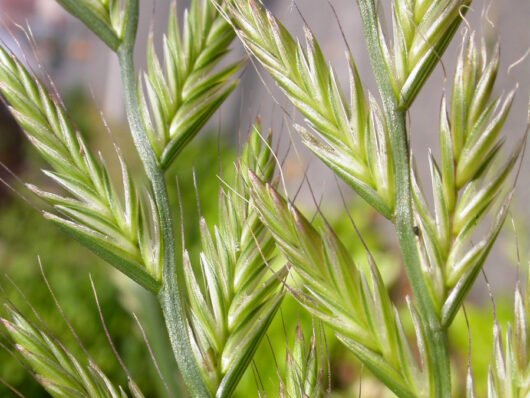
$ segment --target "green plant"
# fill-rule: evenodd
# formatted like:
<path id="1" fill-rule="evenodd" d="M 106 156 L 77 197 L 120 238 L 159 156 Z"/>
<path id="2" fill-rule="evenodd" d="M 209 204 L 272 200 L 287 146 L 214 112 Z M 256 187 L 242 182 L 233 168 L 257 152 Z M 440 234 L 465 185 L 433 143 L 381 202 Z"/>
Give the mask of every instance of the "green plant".
<path id="1" fill-rule="evenodd" d="M 108 323 L 109 332 L 125 363 L 146 396 L 170 397 L 176 394 L 179 379 L 175 377 L 176 367 L 171 350 L 167 351 L 167 340 L 156 300 L 150 293 L 121 277 L 118 272 L 110 272 L 107 266 L 51 223 L 44 219 L 40 213 L 22 201 L 3 199 L 0 220 L 0 267 L 2 275 L 9 275 L 9 279 L 1 277 L 0 290 L 3 299 L 11 301 L 23 314 L 27 314 L 27 300 L 56 337 L 60 335 L 61 343 L 75 355 L 82 353 L 69 331 L 44 285 L 36 259 L 40 255 L 48 279 L 69 320 L 96 363 L 116 385 L 126 382 L 123 372 L 114 357 L 108 355 L 109 345 L 102 331 L 87 275 L 89 271 L 98 291 L 99 300 Z M 180 161 L 194 164 L 195 178 L 201 181 L 209 177 L 211 164 L 222 163 L 226 169 L 233 161 L 235 154 L 231 147 L 226 147 L 222 153 L 217 154 L 218 140 L 215 136 L 205 135 L 180 155 Z M 35 397 L 48 396 L 10 352 L 0 349 L 0 380 L 17 388 L 24 396 Z M 132 311 L 140 318 L 171 391 L 167 394 L 152 365 L 147 372 L 145 358 L 149 355 L 141 333 L 131 315 Z M 215 183 L 201 188 L 201 214 L 208 220 L 215 218 L 217 204 L 216 195 L 218 188 Z M 86 118 L 86 127 L 98 122 L 100 117 L 97 109 L 86 105 L 77 110 L 79 103 L 66 96 L 64 101 Z M 193 185 L 193 177 L 188 170 L 173 170 L 168 171 L 169 188 L 174 190 L 177 179 L 182 186 Z M 46 176 L 35 176 L 30 172 L 42 167 L 43 162 L 36 157 L 26 160 L 25 173 L 20 177 L 42 184 L 46 184 Z M 194 223 L 185 223 L 187 247 L 192 253 L 196 253 L 200 244 L 200 233 Z M 190 220 L 197 216 L 192 211 L 195 207 L 196 196 L 193 190 L 182 191 L 180 198 Z M 100 139 L 107 139 L 106 132 L 95 132 L 88 137 L 89 144 L 96 146 Z M 9 389 L 0 383 L 0 396 L 11 396 Z M 111 165 L 111 175 L 119 175 L 119 165 Z M 8 345 L 9 338 L 0 334 L 0 345 Z M 178 207 L 175 197 L 170 199 L 173 206 Z M 24 297 L 20 295 L 19 288 L 24 292 Z M 15 285 L 8 280 L 16 281 Z"/>
<path id="2" fill-rule="evenodd" d="M 139 0 L 58 0 L 69 11 L 83 21 L 119 57 L 130 132 L 149 182 L 144 187 L 132 179 L 118 148 L 123 190 L 114 187 L 103 159 L 95 157 L 56 97 L 6 49 L 0 49 L 0 90 L 30 140 L 54 170 L 45 173 L 64 189 L 60 194 L 29 186 L 52 206 L 44 215 L 158 298 L 173 351 L 189 395 L 196 397 L 231 397 L 287 293 L 335 335 L 383 384 L 400 397 L 449 397 L 453 395 L 448 330 L 480 272 L 506 218 L 513 191 L 513 170 L 521 157 L 521 144 L 503 164 L 501 132 L 514 94 L 499 99 L 492 94 L 499 63 L 498 51 L 478 47 L 473 35 L 465 35 L 448 106 L 444 99 L 441 114 L 441 160 L 430 159 L 435 212 L 431 212 L 414 169 L 406 114 L 459 27 L 471 0 L 394 0 L 391 37 L 385 36 L 375 0 L 358 0 L 369 53 L 381 100 L 367 94 L 352 55 L 348 54 L 351 97 L 348 101 L 312 32 L 305 28 L 306 48 L 257 0 L 193 0 L 180 29 L 176 12 L 171 13 L 162 62 L 156 57 L 152 39 L 147 50 L 148 66 L 143 79 L 137 79 L 133 58 L 139 15 Z M 175 211 L 170 204 L 165 172 L 233 90 L 241 63 L 224 67 L 218 66 L 236 35 L 306 118 L 309 128 L 295 125 L 305 145 L 394 226 L 414 299 L 407 299 L 407 313 L 398 309 L 369 250 L 367 266 L 361 266 L 324 217 L 309 218 L 279 192 L 270 137 L 265 137 L 257 122 L 232 173 L 222 179 L 217 227 L 201 219 L 201 249 L 197 259 L 187 254 L 184 234 L 178 239 L 174 227 Z M 89 359 L 87 366 L 46 333 L 33 325 L 9 305 L 3 323 L 22 357 L 48 391 L 57 396 L 126 396 Z M 508 332 L 506 348 L 501 347 L 499 327 L 495 327 L 495 353 L 487 395 L 522 397 L 528 395 L 528 300 L 516 293 L 516 333 Z M 301 397 L 322 395 L 322 360 L 315 337 L 307 348 L 300 331 L 284 379 L 280 383 L 280 395 Z M 489 231 L 473 246 L 488 215 L 496 214 Z M 144 396 L 129 377 L 129 392 L 134 397 Z M 473 396 L 473 377 L 469 375 L 467 393 Z M 412 340 L 406 325 L 407 319 L 413 322 Z M 177 254 L 178 241 L 182 241 L 182 256 Z"/>
<path id="3" fill-rule="evenodd" d="M 287 366 L 286 379 L 280 382 L 280 397 L 322 397 L 324 390 L 322 384 L 322 376 L 319 364 L 319 357 L 320 353 L 318 352 L 316 331 L 314 329 L 310 340 L 306 341 L 304 334 L 299 324 L 296 329 L 296 336 L 292 351 L 288 351 L 286 357 Z"/>

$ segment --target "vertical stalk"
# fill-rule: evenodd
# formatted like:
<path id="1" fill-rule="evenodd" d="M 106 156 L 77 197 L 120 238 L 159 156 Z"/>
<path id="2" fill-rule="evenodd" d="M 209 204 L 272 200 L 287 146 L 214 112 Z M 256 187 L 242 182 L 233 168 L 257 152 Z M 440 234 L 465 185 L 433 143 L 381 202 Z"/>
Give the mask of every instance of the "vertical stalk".
<path id="1" fill-rule="evenodd" d="M 406 110 L 399 107 L 398 99 L 393 91 L 383 52 L 380 43 L 380 35 L 378 15 L 373 0 L 357 0 L 360 8 L 369 55 L 391 132 L 390 136 L 395 169 L 396 205 L 394 221 L 401 250 L 409 281 L 418 303 L 419 311 L 426 328 L 426 347 L 432 368 L 433 398 L 446 398 L 451 397 L 450 361 L 447 337 L 447 332 L 442 326 L 434 304 L 429 294 L 422 270 L 414 229 L 410 159 L 406 122 Z"/>
<path id="2" fill-rule="evenodd" d="M 192 350 L 187 326 L 184 296 L 178 278 L 176 264 L 175 236 L 172 223 L 172 215 L 170 207 L 164 173 L 151 146 L 141 118 L 133 56 L 139 17 L 139 0 L 130 0 L 128 4 L 125 37 L 117 52 L 121 68 L 121 75 L 124 87 L 127 116 L 135 146 L 142 161 L 147 177 L 151 183 L 157 208 L 162 236 L 163 262 L 163 281 L 158 297 L 164 316 L 173 351 L 183 378 L 192 397 L 204 398 L 211 397 L 211 393 L 204 383 Z"/>

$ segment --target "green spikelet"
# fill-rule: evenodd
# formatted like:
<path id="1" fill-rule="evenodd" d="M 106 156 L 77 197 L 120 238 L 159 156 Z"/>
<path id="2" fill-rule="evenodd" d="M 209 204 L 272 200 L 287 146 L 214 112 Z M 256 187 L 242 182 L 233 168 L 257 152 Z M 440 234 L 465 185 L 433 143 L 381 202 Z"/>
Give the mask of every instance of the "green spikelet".
<path id="1" fill-rule="evenodd" d="M 328 224 L 318 230 L 290 203 L 280 196 L 274 188 L 254 175 L 251 178 L 252 196 L 263 222 L 270 230 L 279 249 L 292 266 L 295 277 L 299 278 L 298 288 L 291 288 L 290 292 L 312 315 L 326 323 L 343 343 L 382 381 L 400 397 L 426 396 L 433 380 L 428 368 L 432 366 L 426 354 L 424 343 L 425 329 L 414 307 L 410 304 L 410 311 L 414 324 L 422 366 L 415 359 L 412 348 L 404 331 L 401 320 L 394 307 L 376 266 L 372 260 L 368 271 L 360 270 L 354 262 L 347 250 Z"/>
<path id="2" fill-rule="evenodd" d="M 193 0 L 190 9 L 185 11 L 183 26 L 179 26 L 175 4 L 170 14 L 168 26 L 168 33 L 163 42 L 164 60 L 160 61 L 156 55 L 152 35 L 149 40 L 147 54 L 147 71 L 144 76 L 145 85 L 139 84 L 140 90 L 139 94 L 144 125 L 153 148 L 163 168 L 167 168 L 180 152 L 207 122 L 238 84 L 232 79 L 242 66 L 241 62 L 226 66 L 217 71 L 215 67 L 223 60 L 235 35 L 229 23 L 222 17 L 214 4 L 208 0 Z"/>
<path id="3" fill-rule="evenodd" d="M 129 0 L 56 0 L 67 11 L 78 18 L 97 34 L 101 40 L 107 44 L 111 49 L 116 51 L 120 45 L 124 36 L 124 32 L 127 20 L 129 16 L 127 11 L 129 6 Z"/>
<path id="4" fill-rule="evenodd" d="M 393 161 L 389 145 L 388 127 L 376 100 L 371 96 L 366 96 L 352 56 L 348 53 L 350 85 L 350 101 L 346 100 L 332 69 L 328 64 L 318 43 L 310 30 L 305 27 L 306 48 L 291 36 L 284 26 L 270 13 L 254 0 L 229 0 L 228 5 L 229 14 L 233 17 L 238 29 L 239 35 L 247 48 L 274 78 L 279 86 L 304 116 L 312 129 L 317 132 L 318 136 L 301 126 L 296 126 L 305 145 L 339 176 L 388 219 L 392 217 L 395 202 Z"/>
<path id="5" fill-rule="evenodd" d="M 505 98 L 495 98 L 492 93 L 498 69 L 499 57 L 497 47 L 490 53 L 476 45 L 473 35 L 464 38 L 452 89 L 450 108 L 444 99 L 442 103 L 440 128 L 441 132 L 441 163 L 430 155 L 430 165 L 434 202 L 434 217 L 430 212 L 422 191 L 417 180 L 414 187 L 419 233 L 418 241 L 424 268 L 434 301 L 439 306 L 444 324 L 450 324 L 484 263 L 504 223 L 511 197 L 512 183 L 511 173 L 520 156 L 522 145 L 515 150 L 509 159 L 501 163 L 503 140 L 500 135 L 512 103 L 514 92 L 509 93 Z M 470 248 L 468 243 L 475 238 L 475 230 L 491 214 L 496 213 L 494 221 L 488 233 Z"/>
<path id="6" fill-rule="evenodd" d="M 385 49 L 387 66 L 392 77 L 393 86 L 403 108 L 408 108 L 412 103 L 425 82 L 439 62 L 444 52 L 454 35 L 472 0 L 395 0 L 393 4 L 392 18 L 393 28 L 392 47 L 382 40 L 381 44 Z"/>
<path id="7" fill-rule="evenodd" d="M 296 334 L 292 350 L 288 351 L 286 359 L 287 364 L 285 378 L 280 381 L 280 398 L 304 398 L 308 397 L 317 398 L 325 397 L 322 383 L 321 359 L 318 350 L 317 342 L 318 340 L 314 330 L 309 341 L 305 337 L 300 324 L 296 329 Z"/>
<path id="8" fill-rule="evenodd" d="M 54 397 L 61 398 L 81 397 L 92 398 L 125 398 L 129 397 L 120 386 L 115 386 L 91 360 L 84 359 L 82 362 L 66 349 L 62 343 L 42 330 L 33 325 L 16 310 L 9 306 L 6 308 L 9 319 L 0 318 L 1 322 L 7 331 L 23 361 L 32 369 L 38 382 Z M 138 387 L 133 381 L 129 379 L 129 389 L 133 398 L 144 398 Z"/>
<path id="9" fill-rule="evenodd" d="M 274 173 L 274 163 L 270 149 L 270 140 L 261 136 L 261 127 L 256 125 L 241 156 L 241 166 L 231 187 L 220 191 L 220 219 L 212 234 L 204 218 L 201 222 L 202 250 L 200 257 L 200 272 L 192 266 L 188 254 L 184 253 L 184 264 L 190 307 L 189 321 L 191 338 L 195 354 L 206 382 L 215 396 L 220 397 L 230 396 L 251 361 L 253 355 L 278 309 L 283 297 L 282 284 L 287 275 L 287 267 L 273 267 L 275 254 L 272 236 L 259 219 L 246 186 L 245 176 L 249 169 L 270 181 Z"/>
<path id="10" fill-rule="evenodd" d="M 0 92 L 7 100 L 14 116 L 25 131 L 30 142 L 48 162 L 54 170 L 43 172 L 65 190 L 66 194 L 49 193 L 29 184 L 30 189 L 54 207 L 55 212 L 45 212 L 45 216 L 53 221 L 118 269 L 146 288 L 154 292 L 158 291 L 162 270 L 158 217 L 152 200 L 147 192 L 142 193 L 148 200 L 142 200 L 123 160 L 118 152 L 122 169 L 123 196 L 119 193 L 112 183 L 103 159 L 92 154 L 85 141 L 69 120 L 60 104 L 50 96 L 43 85 L 9 52 L 0 47 Z"/>

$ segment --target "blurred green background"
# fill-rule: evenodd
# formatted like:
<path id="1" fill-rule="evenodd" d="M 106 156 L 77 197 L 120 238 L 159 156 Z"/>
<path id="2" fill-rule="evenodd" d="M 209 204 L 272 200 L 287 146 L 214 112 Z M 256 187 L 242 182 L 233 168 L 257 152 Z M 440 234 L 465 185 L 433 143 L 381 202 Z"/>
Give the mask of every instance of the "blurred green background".
<path id="1" fill-rule="evenodd" d="M 148 397 L 182 396 L 179 392 L 179 381 L 158 308 L 152 297 L 42 218 L 39 212 L 43 205 L 29 197 L 28 202 L 4 188 L 0 201 L 0 279 L 2 300 L 12 302 L 30 317 L 34 308 L 55 336 L 59 336 L 74 353 L 82 352 L 56 307 L 42 277 L 38 263 L 39 256 L 46 275 L 60 303 L 83 343 L 100 366 L 112 379 L 123 385 L 126 381 L 125 374 L 114 357 L 100 321 L 89 279 L 90 274 L 95 283 L 104 316 L 113 341 L 131 373 Z M 173 167 L 168 178 L 174 208 L 178 207 L 177 180 L 182 198 L 187 248 L 196 255 L 199 249 L 198 211 L 207 219 L 215 221 L 217 214 L 217 194 L 220 184 L 217 171 L 223 169 L 223 174 L 232 169 L 237 156 L 236 144 L 215 133 L 204 133 L 179 158 L 186 167 Z M 284 371 L 286 350 L 293 340 L 297 323 L 301 324 L 307 336 L 312 333 L 312 327 L 320 334 L 323 326 L 317 323 L 290 298 L 286 298 L 278 315 L 256 355 L 254 363 L 241 382 L 236 395 L 241 398 L 257 396 L 258 388 L 269 397 L 277 396 L 279 389 L 279 375 Z M 399 257 L 380 220 L 363 202 L 353 199 L 348 202 L 348 211 L 360 230 L 395 297 L 402 300 L 408 291 L 399 266 Z M 358 365 L 352 355 L 342 348 L 330 334 L 326 333 L 325 345 L 320 348 L 328 361 L 332 376 L 324 375 L 324 385 L 331 384 L 334 397 L 358 397 L 359 381 L 362 380 L 363 397 L 383 397 L 388 395 Z M 8 129 L 12 140 L 4 142 L 1 150 L 2 162 L 17 172 L 22 180 L 47 184 L 38 170 L 45 166 L 27 145 L 5 113 L 1 128 Z M 493 318 L 490 304 L 481 308 L 468 304 L 467 309 L 473 340 L 472 359 L 477 380 L 485 380 L 490 358 Z M 73 90 L 64 99 L 81 129 L 96 148 L 110 138 L 103 129 L 95 133 L 89 126 L 100 125 L 98 111 L 81 90 Z M 29 397 L 47 396 L 28 372 L 7 349 L 0 349 L 0 379 Z M 326 216 L 341 238 L 354 253 L 358 263 L 366 262 L 366 253 L 344 208 L 324 209 Z M 468 328 L 464 318 L 460 315 L 452 329 L 451 338 L 456 349 L 453 356 L 458 374 L 465 374 L 468 355 Z M 133 314 L 138 316 L 146 332 L 171 392 L 166 393 L 151 361 L 147 347 Z M 497 310 L 501 325 L 510 319 L 512 305 L 509 300 L 497 299 Z M 11 178 L 10 185 L 25 198 L 29 194 L 17 180 Z M 12 394 L 5 385 L 0 384 L 0 397 Z M 112 133 L 123 138 L 127 132 L 118 126 Z M 193 179 L 194 172 L 199 189 L 195 190 Z M 2 348 L 7 344 L 5 337 L 1 337 Z M 307 207 L 308 215 L 316 210 Z"/>
<path id="2" fill-rule="evenodd" d="M 42 203 L 35 201 L 21 183 L 0 166 L 0 178 L 6 181 L 30 203 L 0 183 L 0 302 L 12 302 L 28 317 L 35 309 L 51 331 L 75 353 L 83 353 L 57 309 L 41 275 L 38 262 L 39 256 L 52 288 L 83 343 L 101 368 L 118 384 L 126 385 L 126 376 L 113 355 L 100 321 L 88 275 L 93 278 L 106 322 L 115 345 L 131 373 L 147 397 L 181 397 L 179 379 L 157 305 L 151 297 L 41 217 Z M 19 9 L 23 22 L 31 9 L 34 17 L 30 22 L 38 39 L 45 66 L 58 81 L 67 106 L 73 119 L 95 149 L 102 150 L 111 167 L 117 165 L 111 144 L 114 139 L 123 147 L 133 171 L 142 179 L 141 172 L 125 126 L 118 121 L 123 115 L 120 89 L 111 78 L 116 66 L 102 56 L 101 48 L 87 39 L 92 37 L 71 19 L 57 18 L 46 8 L 35 11 L 31 6 L 34 0 L 0 0 L 0 11 L 9 6 L 14 19 Z M 197 195 L 202 215 L 212 224 L 217 215 L 218 170 L 232 170 L 238 150 L 236 129 L 224 131 L 205 131 L 183 153 L 168 177 L 174 207 L 177 213 L 177 179 L 181 190 L 187 248 L 196 255 L 199 249 Z M 283 373 L 287 346 L 293 341 L 296 326 L 299 322 L 309 336 L 312 328 L 321 329 L 292 299 L 287 298 L 257 353 L 253 364 L 243 379 L 235 395 L 240 398 L 257 397 L 259 388 L 268 397 L 278 397 L 279 383 L 278 373 Z M 468 323 L 461 313 L 450 330 L 456 380 L 465 380 L 469 354 L 473 365 L 479 397 L 484 394 L 492 343 L 493 307 L 483 294 L 482 299 L 466 305 Z M 399 256 L 395 248 L 393 233 L 362 201 L 348 198 L 348 209 L 372 252 L 399 307 L 403 311 L 405 296 L 410 293 L 401 270 Z M 331 385 L 333 397 L 358 397 L 360 386 L 364 398 L 390 397 L 331 335 L 326 334 L 325 344 L 321 347 L 331 375 L 324 374 L 323 385 Z M 31 149 L 3 106 L 0 106 L 0 161 L 24 181 L 49 185 L 39 170 L 46 165 Z M 7 349 L 5 336 L 0 331 L 0 397 L 14 396 L 5 384 L 11 385 L 27 397 L 48 397 L 30 374 Z M 328 220 L 359 262 L 365 261 L 366 255 L 344 208 L 333 201 L 330 207 L 324 199 L 322 206 Z M 167 394 L 150 359 L 149 350 L 134 319 L 134 313 L 140 319 L 171 392 Z M 497 318 L 503 327 L 512 317 L 512 297 L 496 297 Z M 247 109 L 245 101 L 262 106 L 262 97 L 258 95 L 251 99 L 241 99 L 241 109 L 228 115 L 226 124 L 237 125 Z M 286 174 L 299 181 L 303 178 L 304 166 L 291 159 L 285 165 Z M 504 245 L 509 263 L 516 263 L 513 233 L 509 233 L 510 245 Z M 98 108 L 104 108 L 110 119 L 113 136 L 109 136 L 101 120 Z M 255 76 L 246 80 L 246 92 L 256 93 L 258 84 Z M 325 30 L 334 39 L 330 51 L 342 54 L 342 48 L 334 47 L 336 32 Z M 95 95 L 86 89 L 86 85 L 90 80 L 96 87 Z M 304 211 L 311 215 L 315 208 L 309 200 Z M 268 1 L 280 10 L 288 2 Z M 528 241 L 527 236 L 520 227 L 520 242 Z M 309 12 L 313 0 L 301 1 Z M 198 182 L 198 193 L 194 190 L 193 171 Z M 17 51 L 9 36 L 2 36 Z M 47 0 L 36 3 L 49 5 L 56 2 Z M 105 99 L 97 105 L 92 96 Z M 472 337 L 472 351 L 469 346 L 469 333 Z M 108 73 L 103 79 L 100 71 Z M 244 121 L 252 117 L 244 114 Z M 63 35 L 66 26 L 69 34 Z M 425 117 L 432 115 L 424 111 Z"/>

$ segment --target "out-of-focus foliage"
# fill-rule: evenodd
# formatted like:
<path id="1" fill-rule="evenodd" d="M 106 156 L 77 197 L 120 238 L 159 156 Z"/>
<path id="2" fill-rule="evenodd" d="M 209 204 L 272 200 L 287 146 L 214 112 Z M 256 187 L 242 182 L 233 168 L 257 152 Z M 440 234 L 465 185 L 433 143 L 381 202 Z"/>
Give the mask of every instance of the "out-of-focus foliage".
<path id="1" fill-rule="evenodd" d="M 1 204 L 0 227 L 0 283 L 3 289 L 0 295 L 0 303 L 10 299 L 27 315 L 32 314 L 26 300 L 9 280 L 14 281 L 54 334 L 59 337 L 74 354 L 81 353 L 80 349 L 63 321 L 41 276 L 38 264 L 39 255 L 47 276 L 62 306 L 84 344 L 102 370 L 117 384 L 127 385 L 126 377 L 112 354 L 100 322 L 88 275 L 92 275 L 109 330 L 115 344 L 136 381 L 146 396 L 164 397 L 161 384 L 149 359 L 149 355 L 141 334 L 130 312 L 134 310 L 139 315 L 159 309 L 144 300 L 133 302 L 132 298 L 136 294 L 128 294 L 128 289 L 135 288 L 116 272 L 102 265 L 98 258 L 42 217 L 38 210 L 33 208 L 17 196 L 10 196 Z M 202 184 L 200 191 L 202 214 L 206 216 L 217 213 L 217 191 L 220 183 L 218 179 L 211 181 L 212 164 L 227 167 L 233 160 L 235 152 L 229 144 L 221 144 L 223 151 L 219 153 L 218 137 L 210 135 L 200 139 L 181 154 L 183 163 L 193 165 L 197 180 L 208 180 L 209 184 Z M 30 397 L 49 396 L 34 380 L 28 371 L 4 349 L 0 349 L 0 378 Z M 174 207 L 178 206 L 176 180 L 185 188 L 181 190 L 183 205 L 190 220 L 197 219 L 196 195 L 193 189 L 193 175 L 189 169 L 179 170 L 175 167 L 168 176 Z M 79 130 L 84 131 L 84 126 L 91 124 L 101 125 L 98 113 L 82 93 L 74 90 L 74 95 L 65 99 L 66 104 L 72 103 L 73 115 L 81 115 Z M 28 156 L 25 160 L 27 164 L 23 172 L 27 179 L 33 182 L 43 177 L 35 172 L 42 161 L 27 150 Z M 156 329 L 164 331 L 160 336 L 151 336 L 151 340 L 165 337 L 165 332 L 159 316 L 150 313 L 149 319 L 142 319 L 143 325 L 148 332 Z M 189 249 L 193 252 L 199 243 L 198 225 L 187 222 L 186 227 L 186 238 Z M 101 130 L 94 136 L 87 137 L 96 147 L 108 137 L 102 125 Z M 9 390 L 0 382 L 0 397 L 11 396 Z M 0 342 L 5 343 L 6 336 L 0 334 Z M 159 358 L 160 362 L 173 359 L 171 355 L 164 359 Z M 164 341 L 156 343 L 164 349 Z M 24 192 L 20 186 L 16 186 L 17 191 Z M 114 131 L 118 140 L 120 131 Z M 173 361 L 170 365 L 174 372 L 175 366 Z M 169 374 L 176 379 L 176 374 Z"/>
<path id="2" fill-rule="evenodd" d="M 41 257 L 47 276 L 67 315 L 94 358 L 105 373 L 115 381 L 126 382 L 125 376 L 110 353 L 110 349 L 100 324 L 88 277 L 89 271 L 93 276 L 113 341 L 120 350 L 132 372 L 138 376 L 138 383 L 147 387 L 145 391 L 155 392 L 149 382 L 150 376 L 145 367 L 146 350 L 139 333 L 135 331 L 132 318 L 120 304 L 118 297 L 119 293 L 108 274 L 108 269 L 101 266 L 99 260 L 43 219 L 36 211 L 16 199 L 14 203 L 4 206 L 0 220 L 0 267 L 2 274 L 7 274 L 22 290 L 31 304 L 36 308 L 41 316 L 56 335 L 60 336 L 72 350 L 79 352 L 79 348 L 57 311 L 41 277 L 37 260 L 37 255 Z M 0 350 L 0 377 L 14 386 L 27 396 L 34 397 L 45 396 L 41 387 L 33 381 L 27 371 L 4 350 Z M 25 301 L 6 277 L 2 277 L 3 296 L 5 296 L 23 309 L 26 314 L 30 314 Z M 0 385 L 0 396 L 10 396 L 4 386 Z"/>

